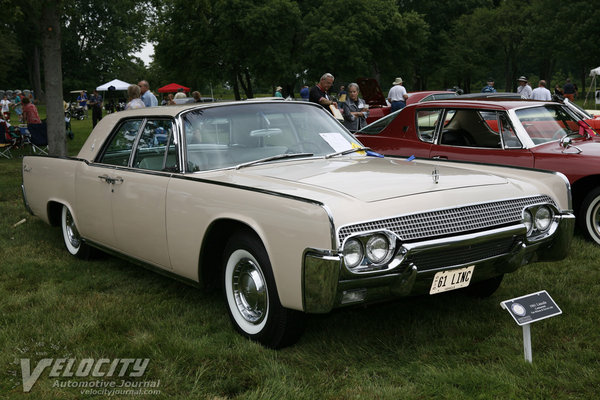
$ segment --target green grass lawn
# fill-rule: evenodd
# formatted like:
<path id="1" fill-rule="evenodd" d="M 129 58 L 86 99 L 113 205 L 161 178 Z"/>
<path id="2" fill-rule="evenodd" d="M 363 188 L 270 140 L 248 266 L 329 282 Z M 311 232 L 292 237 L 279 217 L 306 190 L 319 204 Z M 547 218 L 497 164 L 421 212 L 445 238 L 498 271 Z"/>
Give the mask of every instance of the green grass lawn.
<path id="1" fill-rule="evenodd" d="M 0 399 L 104 398 L 80 393 L 80 389 L 55 387 L 56 382 L 89 381 L 89 377 L 77 378 L 51 377 L 47 368 L 28 394 L 22 392 L 20 359 L 31 358 L 32 368 L 43 358 L 107 359 L 124 358 L 150 358 L 146 374 L 133 380 L 160 381 L 160 394 L 118 395 L 113 398 L 190 399 L 595 399 L 600 391 L 600 248 L 577 233 L 568 258 L 562 262 L 533 264 L 506 276 L 500 289 L 490 298 L 480 300 L 467 297 L 458 292 L 413 298 L 362 308 L 345 309 L 326 315 L 308 316 L 306 333 L 295 346 L 278 351 L 268 350 L 235 334 L 227 317 L 226 306 L 219 292 L 205 292 L 108 255 L 85 263 L 67 254 L 59 228 L 51 227 L 24 211 L 20 191 L 20 158 L 28 150 L 19 150 L 12 161 L 0 158 Z M 562 309 L 562 315 L 532 324 L 533 365 L 524 361 L 521 329 L 499 305 L 500 301 L 546 289 Z M 91 130 L 91 120 L 73 121 L 75 140 L 69 143 L 69 154 L 75 154 Z M 120 382 L 120 378 L 100 378 Z M 14 227 L 23 218 L 26 222 Z"/>

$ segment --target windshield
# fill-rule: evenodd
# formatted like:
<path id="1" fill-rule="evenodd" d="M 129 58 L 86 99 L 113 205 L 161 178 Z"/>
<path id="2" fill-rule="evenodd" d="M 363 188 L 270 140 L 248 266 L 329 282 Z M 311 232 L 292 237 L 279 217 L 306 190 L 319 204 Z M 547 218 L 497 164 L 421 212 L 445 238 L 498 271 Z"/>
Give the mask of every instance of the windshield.
<path id="1" fill-rule="evenodd" d="M 352 136 L 324 110 L 318 107 L 294 103 L 277 102 L 220 106 L 190 111 L 183 116 L 187 156 L 187 170 L 192 172 L 240 166 L 242 164 L 253 165 L 253 161 L 266 162 L 294 158 L 280 155 L 299 155 L 295 158 L 306 157 L 317 157 L 361 146 L 359 142 Z"/>
<path id="2" fill-rule="evenodd" d="M 560 105 L 544 105 L 546 106 L 535 107 L 517 110 L 516 115 L 530 137 L 535 144 L 540 144 L 559 139 L 567 135 L 574 134 L 578 134 L 579 130 L 578 119 L 564 107 Z"/>
<path id="3" fill-rule="evenodd" d="M 399 114 L 403 110 L 401 109 L 390 114 L 368 125 L 355 133 L 362 134 L 374 135 L 378 134 L 386 128 Z"/>

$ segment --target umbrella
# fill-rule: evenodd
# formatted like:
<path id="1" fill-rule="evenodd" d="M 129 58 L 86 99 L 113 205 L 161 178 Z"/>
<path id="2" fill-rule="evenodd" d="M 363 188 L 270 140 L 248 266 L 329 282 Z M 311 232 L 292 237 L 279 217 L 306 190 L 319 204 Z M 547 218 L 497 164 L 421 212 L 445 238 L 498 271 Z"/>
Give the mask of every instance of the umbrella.
<path id="1" fill-rule="evenodd" d="M 178 92 L 181 88 L 185 92 L 189 92 L 190 88 L 180 85 L 176 83 L 171 83 L 169 84 L 164 86 L 158 89 L 159 94 L 160 93 L 171 93 Z"/>

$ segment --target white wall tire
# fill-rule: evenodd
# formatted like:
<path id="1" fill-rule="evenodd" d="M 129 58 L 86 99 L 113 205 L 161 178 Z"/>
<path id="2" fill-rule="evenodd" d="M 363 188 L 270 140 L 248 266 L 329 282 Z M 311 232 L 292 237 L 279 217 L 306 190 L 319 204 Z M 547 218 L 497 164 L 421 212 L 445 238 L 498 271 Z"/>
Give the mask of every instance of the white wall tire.
<path id="1" fill-rule="evenodd" d="M 596 188 L 587 195 L 582 203 L 578 216 L 580 225 L 586 232 L 589 237 L 598 244 L 600 244 L 600 188 Z"/>
<path id="2" fill-rule="evenodd" d="M 244 336 L 270 348 L 281 348 L 295 343 L 303 332 L 303 313 L 284 308 L 279 301 L 276 285 L 268 255 L 261 241 L 254 234 L 243 232 L 232 235 L 228 242 L 223 256 L 222 281 L 228 313 L 236 330 Z"/>
<path id="3" fill-rule="evenodd" d="M 82 240 L 77 229 L 74 219 L 68 207 L 63 204 L 61 216 L 61 227 L 65 246 L 71 255 L 75 256 L 82 259 L 87 259 L 90 257 L 91 251 L 90 247 Z"/>
<path id="4" fill-rule="evenodd" d="M 251 253 L 243 249 L 237 249 L 230 255 L 225 268 L 225 283 L 226 297 L 229 309 L 238 327 L 248 335 L 255 335 L 261 332 L 265 327 L 268 317 L 269 312 L 268 289 L 262 270 L 258 262 Z"/>

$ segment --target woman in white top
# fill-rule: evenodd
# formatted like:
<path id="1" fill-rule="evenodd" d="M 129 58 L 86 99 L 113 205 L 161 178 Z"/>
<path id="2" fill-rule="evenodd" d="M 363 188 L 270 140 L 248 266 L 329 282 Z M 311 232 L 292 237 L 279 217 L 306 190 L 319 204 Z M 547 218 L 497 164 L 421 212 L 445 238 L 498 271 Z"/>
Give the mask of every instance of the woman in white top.
<path id="1" fill-rule="evenodd" d="M 6 95 L 4 95 L 2 100 L 0 102 L 1 110 L 4 120 L 9 121 L 10 119 L 10 111 L 9 107 L 11 103 L 8 99 Z"/>
<path id="2" fill-rule="evenodd" d="M 143 108 L 146 106 L 140 98 L 141 94 L 140 86 L 136 85 L 130 85 L 127 90 L 128 96 L 128 102 L 124 110 L 135 109 Z"/>

